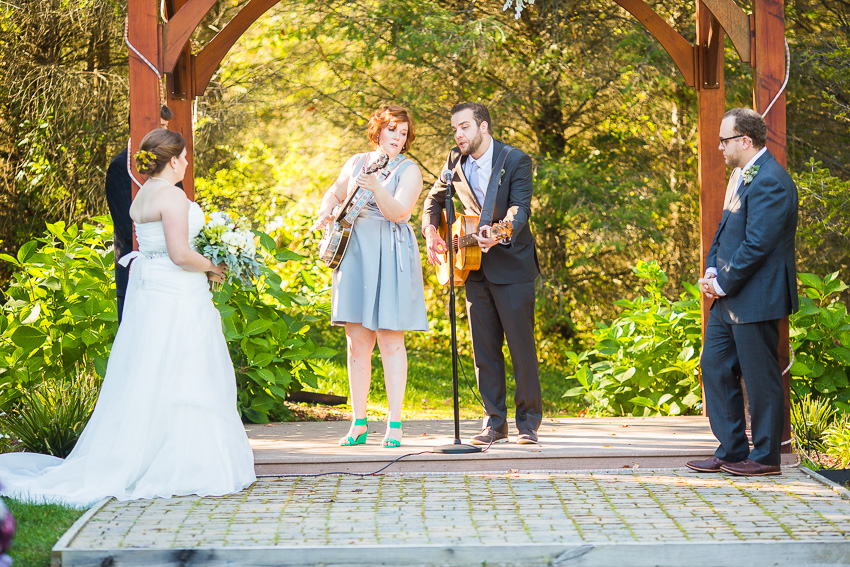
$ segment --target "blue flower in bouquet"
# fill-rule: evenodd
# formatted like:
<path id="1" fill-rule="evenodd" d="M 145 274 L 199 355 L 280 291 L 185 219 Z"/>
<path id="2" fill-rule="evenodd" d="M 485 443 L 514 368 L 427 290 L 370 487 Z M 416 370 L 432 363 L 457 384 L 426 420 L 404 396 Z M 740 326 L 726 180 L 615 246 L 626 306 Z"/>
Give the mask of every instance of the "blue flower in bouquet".
<path id="1" fill-rule="evenodd" d="M 233 213 L 216 211 L 206 215 L 205 225 L 195 240 L 194 245 L 199 252 L 216 264 L 224 263 L 227 268 L 227 281 L 239 280 L 243 285 L 249 285 L 253 279 L 261 274 L 261 268 L 257 256 L 255 241 L 255 236 L 248 227 L 247 221 Z"/>

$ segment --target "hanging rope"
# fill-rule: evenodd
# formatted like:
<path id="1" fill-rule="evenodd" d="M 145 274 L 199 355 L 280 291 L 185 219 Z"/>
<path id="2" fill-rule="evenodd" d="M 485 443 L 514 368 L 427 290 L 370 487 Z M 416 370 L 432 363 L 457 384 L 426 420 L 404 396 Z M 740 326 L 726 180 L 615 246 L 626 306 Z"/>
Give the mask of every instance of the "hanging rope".
<path id="1" fill-rule="evenodd" d="M 160 104 L 164 104 L 165 98 L 164 86 L 161 73 L 137 48 L 131 44 L 128 33 L 129 25 L 129 19 L 125 17 L 124 38 L 125 42 L 128 47 L 154 72 L 158 79 L 160 94 Z M 128 138 L 127 147 L 127 170 L 130 177 L 137 187 L 141 188 L 142 184 L 137 180 L 132 171 L 132 160 L 131 156 L 132 150 L 132 138 Z"/>
<path id="2" fill-rule="evenodd" d="M 762 113 L 762 117 L 765 117 L 772 108 L 778 99 L 784 91 L 788 83 L 790 75 L 790 63 L 791 59 L 790 54 L 790 49 L 786 38 L 785 42 L 786 58 L 786 64 L 785 79 L 780 89 L 766 110 Z"/>

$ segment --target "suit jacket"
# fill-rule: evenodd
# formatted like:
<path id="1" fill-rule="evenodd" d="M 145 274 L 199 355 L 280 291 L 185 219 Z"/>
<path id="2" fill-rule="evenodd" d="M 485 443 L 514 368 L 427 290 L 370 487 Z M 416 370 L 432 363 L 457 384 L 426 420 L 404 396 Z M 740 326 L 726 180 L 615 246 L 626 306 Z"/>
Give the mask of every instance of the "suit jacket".
<path id="1" fill-rule="evenodd" d="M 540 272 L 533 237 L 528 223 L 533 189 L 531 159 L 523 152 L 514 148 L 507 157 L 503 168 L 504 172 L 494 205 L 492 219 L 493 223 L 503 220 L 509 220 L 513 226 L 512 238 L 508 244 L 498 244 L 482 255 L 481 268 L 470 273 L 468 279 L 479 280 L 485 277 L 491 282 L 498 284 L 506 284 L 533 281 Z M 483 203 L 478 201 L 463 170 L 468 157 L 461 154 L 459 148 L 455 147 L 450 152 L 445 167 L 453 172 L 453 193 L 460 198 L 465 214 L 481 216 Z M 446 203 L 446 185 L 439 179 L 428 194 L 425 200 L 423 215 L 423 229 L 429 225 L 439 226 Z M 505 144 L 493 139 L 493 171 L 488 191 L 495 190 L 494 185 L 498 183 L 500 171 L 495 171 L 495 165 L 501 151 Z"/>
<path id="2" fill-rule="evenodd" d="M 108 207 L 113 221 L 114 229 L 114 246 L 116 254 L 116 261 L 133 250 L 133 229 L 132 220 L 129 213 L 132 202 L 132 183 L 127 168 L 127 161 L 128 153 L 126 148 L 111 161 L 108 168 L 105 181 L 105 189 Z"/>
<path id="3" fill-rule="evenodd" d="M 716 300 L 713 308 L 718 308 L 726 322 L 734 324 L 752 323 L 783 318 L 798 309 L 795 257 L 795 237 L 798 214 L 797 188 L 789 174 L 767 151 L 754 163 L 759 169 L 750 184 L 743 184 L 725 208 L 707 258 L 707 266 L 717 268 L 717 282 L 727 295 Z"/>

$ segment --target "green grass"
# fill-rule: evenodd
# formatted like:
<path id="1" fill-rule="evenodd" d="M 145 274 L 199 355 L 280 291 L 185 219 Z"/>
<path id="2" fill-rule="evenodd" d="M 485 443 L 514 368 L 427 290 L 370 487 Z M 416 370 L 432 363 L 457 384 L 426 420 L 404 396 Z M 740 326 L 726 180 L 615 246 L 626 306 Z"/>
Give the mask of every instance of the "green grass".
<path id="1" fill-rule="evenodd" d="M 443 340 L 428 333 L 422 334 L 409 333 L 406 340 L 408 355 L 408 378 L 404 401 L 404 419 L 453 419 L 452 367 L 451 357 L 447 347 L 441 344 Z M 562 398 L 563 393 L 568 389 L 562 372 L 549 368 L 541 360 L 540 377 L 545 417 L 576 415 L 582 408 L 578 402 Z M 484 414 L 476 397 L 477 389 L 471 352 L 465 349 L 459 338 L 460 348 L 458 375 L 459 381 L 459 406 L 461 419 L 478 419 Z M 314 391 L 348 396 L 348 381 L 345 361 L 344 332 L 339 328 L 340 344 L 326 345 L 338 349 L 338 355 L 323 365 L 329 377 L 320 380 Z M 380 357 L 376 346 L 372 360 L 372 379 L 369 397 L 368 411 L 370 419 L 380 419 L 387 414 L 388 409 Z M 507 348 L 505 353 L 508 378 L 508 415 L 513 418 L 513 398 L 515 387 Z"/>
<path id="2" fill-rule="evenodd" d="M 16 567 L 49 567 L 51 550 L 59 539 L 85 511 L 54 504 L 40 505 L 23 502 L 13 499 L 5 499 L 5 503 L 14 516 L 17 524 L 17 530 L 10 553 Z"/>

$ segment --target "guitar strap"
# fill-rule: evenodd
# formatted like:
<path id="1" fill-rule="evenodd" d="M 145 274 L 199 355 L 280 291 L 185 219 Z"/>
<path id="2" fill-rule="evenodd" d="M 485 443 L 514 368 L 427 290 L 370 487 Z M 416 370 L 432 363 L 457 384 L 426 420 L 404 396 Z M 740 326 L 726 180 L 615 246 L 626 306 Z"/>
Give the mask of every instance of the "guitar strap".
<path id="1" fill-rule="evenodd" d="M 479 221 L 479 226 L 492 224 L 493 216 L 493 211 L 497 194 L 501 186 L 502 178 L 502 172 L 507 156 L 514 148 L 506 143 L 501 150 L 491 174 L 485 199 Z"/>

